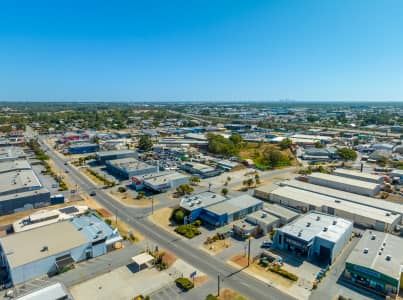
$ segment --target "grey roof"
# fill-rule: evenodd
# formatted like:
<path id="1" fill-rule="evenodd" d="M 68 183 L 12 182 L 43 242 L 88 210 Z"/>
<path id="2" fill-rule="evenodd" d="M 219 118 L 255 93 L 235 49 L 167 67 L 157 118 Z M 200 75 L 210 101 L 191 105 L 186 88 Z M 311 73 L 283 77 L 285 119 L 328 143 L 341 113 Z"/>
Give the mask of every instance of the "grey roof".
<path id="1" fill-rule="evenodd" d="M 107 161 L 110 165 L 112 165 L 117 168 L 118 168 L 127 172 L 138 170 L 154 168 L 158 168 L 155 166 L 153 166 L 146 163 L 142 161 L 136 159 L 132 157 L 127 157 L 129 158 L 124 158 L 111 160 Z"/>
<path id="2" fill-rule="evenodd" d="M 193 162 L 187 162 L 183 165 L 187 165 L 194 169 L 199 171 L 202 172 L 207 172 L 214 171 L 215 169 L 215 168 L 204 164 Z"/>
<path id="3" fill-rule="evenodd" d="M 41 188 L 42 186 L 39 180 L 35 174 L 32 170 L 19 170 L 17 171 L 13 171 L 2 173 L 0 179 L 0 194 L 11 194 L 18 190 L 22 189 L 28 191 L 28 190 L 37 189 Z"/>
<path id="4" fill-rule="evenodd" d="M 188 175 L 176 172 L 171 172 L 158 176 L 158 172 L 157 174 L 156 172 L 157 176 L 147 178 L 145 181 L 150 184 L 163 184 L 170 181 L 180 179 L 191 178 Z"/>
<path id="5" fill-rule="evenodd" d="M 281 187 L 275 190 L 270 194 L 273 196 L 278 196 L 309 205 L 314 205 L 317 209 L 321 209 L 323 207 L 331 207 L 336 209 L 342 211 L 359 216 L 363 216 L 373 220 L 378 220 L 387 224 L 394 224 L 397 219 L 401 218 L 401 214 L 392 214 L 388 211 L 381 209 L 368 206 L 331 197 L 291 187 L 285 186 L 286 187 Z"/>
<path id="6" fill-rule="evenodd" d="M 87 238 L 69 221 L 64 221 L 34 229 L 8 235 L 0 239 L 0 242 L 7 259 L 10 268 L 14 268 L 58 254 L 83 245 L 88 242 Z M 48 250 L 43 250 L 46 246 Z"/>
<path id="7" fill-rule="evenodd" d="M 346 185 L 355 186 L 372 190 L 376 189 L 379 185 L 379 184 L 374 183 L 355 179 L 344 177 L 333 175 L 322 173 L 316 172 L 307 176 L 308 178 L 308 182 L 311 178 L 314 179 L 319 179 L 332 182 L 338 183 L 344 185 Z"/>
<path id="8" fill-rule="evenodd" d="M 267 213 L 264 211 L 256 211 L 256 212 L 249 214 L 246 218 L 247 221 L 254 223 L 257 221 L 257 222 L 262 223 L 268 225 L 270 225 L 280 220 L 279 219 L 279 218 L 271 214 Z"/>
<path id="9" fill-rule="evenodd" d="M 403 264 L 403 238 L 390 234 L 376 231 L 366 230 L 359 242 L 347 258 L 346 262 L 349 263 L 371 269 L 398 280 L 400 279 L 401 267 Z M 388 255 L 392 256 L 390 260 L 385 259 Z M 365 249 L 369 251 L 364 251 Z"/>
<path id="10" fill-rule="evenodd" d="M 26 156 L 24 151 L 23 150 L 23 149 L 16 147 L 3 147 L 5 148 L 0 148 L 0 161 L 3 160 L 12 160 L 20 157 L 24 157 Z"/>
<path id="11" fill-rule="evenodd" d="M 31 167 L 28 161 L 24 159 L 16 159 L 14 160 L 5 160 L 1 161 L 0 159 L 0 173 L 11 172 L 11 171 L 20 170 L 27 170 L 31 169 Z"/>
<path id="12" fill-rule="evenodd" d="M 217 194 L 213 192 L 205 191 L 207 192 L 202 192 L 197 194 L 191 195 L 187 195 L 182 198 L 180 204 L 181 207 L 189 211 L 190 211 L 209 206 L 226 200 L 227 198 L 219 194 Z"/>
<path id="13" fill-rule="evenodd" d="M 284 207 L 277 204 L 272 204 L 264 203 L 263 207 L 263 211 L 264 211 L 274 216 L 288 220 L 291 220 L 295 218 L 299 215 L 299 213 Z"/>
<path id="14" fill-rule="evenodd" d="M 403 215 L 403 205 L 398 203 L 393 202 L 366 196 L 360 195 L 339 190 L 313 184 L 304 182 L 297 180 L 288 180 L 290 181 L 285 181 L 281 184 L 285 185 L 303 190 L 309 191 L 343 200 L 385 210 L 398 213 Z"/>
<path id="15" fill-rule="evenodd" d="M 352 170 L 346 169 L 338 168 L 333 171 L 334 176 L 335 174 L 339 176 L 355 178 L 361 180 L 372 182 L 377 182 L 381 180 L 385 176 L 381 175 L 376 175 L 368 173 L 362 172 L 360 172 L 356 170 Z"/>
<path id="16" fill-rule="evenodd" d="M 217 204 L 207 207 L 207 210 L 214 213 L 218 215 L 221 215 L 226 213 L 228 214 L 232 214 L 244 209 L 261 204 L 262 203 L 264 203 L 262 201 L 249 195 L 242 195 L 237 197 L 229 199 L 229 200 L 221 202 Z"/>
<path id="17" fill-rule="evenodd" d="M 29 197 L 33 196 L 46 195 L 50 196 L 50 191 L 45 188 L 39 188 L 41 189 L 27 191 L 15 193 L 10 194 L 0 195 L 0 202 L 6 201 L 10 201 L 15 200 L 21 198 Z"/>
<path id="18" fill-rule="evenodd" d="M 310 212 L 302 216 L 290 223 L 278 229 L 280 231 L 287 234 L 308 242 L 312 240 L 315 236 L 319 236 L 324 239 L 334 242 L 337 242 L 345 233 L 347 229 L 352 227 L 352 222 L 341 218 L 321 213 L 315 212 Z"/>
<path id="19" fill-rule="evenodd" d="M 101 151 L 96 153 L 97 156 L 101 158 L 103 157 L 119 155 L 133 154 L 134 156 L 136 153 L 136 152 L 132 150 L 128 150 L 124 149 L 123 150 L 119 150 L 105 151 Z"/>

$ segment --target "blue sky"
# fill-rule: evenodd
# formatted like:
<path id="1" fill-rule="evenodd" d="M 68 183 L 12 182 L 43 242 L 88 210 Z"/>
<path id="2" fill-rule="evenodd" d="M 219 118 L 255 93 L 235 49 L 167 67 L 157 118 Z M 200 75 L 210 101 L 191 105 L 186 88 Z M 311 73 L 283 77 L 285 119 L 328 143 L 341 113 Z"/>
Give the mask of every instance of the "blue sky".
<path id="1" fill-rule="evenodd" d="M 21 101 L 26 100 L 136 100 L 141 101 L 182 100 L 235 101 L 252 100 L 256 101 L 286 99 L 317 100 L 403 100 L 403 1 L 397 0 L 280 0 L 276 1 L 200 0 L 89 1 L 82 0 L 16 1 L 0 1 L 0 101 L 11 100 Z"/>

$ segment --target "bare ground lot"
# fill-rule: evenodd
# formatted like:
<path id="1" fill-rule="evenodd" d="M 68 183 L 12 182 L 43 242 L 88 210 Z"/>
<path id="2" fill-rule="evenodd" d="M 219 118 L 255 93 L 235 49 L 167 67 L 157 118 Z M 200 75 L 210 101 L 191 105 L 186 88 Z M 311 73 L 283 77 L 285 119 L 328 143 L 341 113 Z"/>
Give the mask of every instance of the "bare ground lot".
<path id="1" fill-rule="evenodd" d="M 127 206 L 138 207 L 148 207 L 152 206 L 152 201 L 150 197 L 144 197 L 140 199 L 136 199 L 131 193 L 130 191 L 127 191 L 123 193 L 118 192 L 114 187 L 114 190 L 110 190 L 109 193 L 112 197 L 123 204 Z M 158 200 L 154 198 L 154 205 L 160 204 Z"/>
<path id="2" fill-rule="evenodd" d="M 170 220 L 169 219 L 172 213 L 173 209 L 168 207 L 169 208 L 162 208 L 154 212 L 154 214 L 149 216 L 149 220 L 153 222 L 155 224 L 170 232 L 174 232 L 174 230 L 175 226 L 172 225 Z"/>

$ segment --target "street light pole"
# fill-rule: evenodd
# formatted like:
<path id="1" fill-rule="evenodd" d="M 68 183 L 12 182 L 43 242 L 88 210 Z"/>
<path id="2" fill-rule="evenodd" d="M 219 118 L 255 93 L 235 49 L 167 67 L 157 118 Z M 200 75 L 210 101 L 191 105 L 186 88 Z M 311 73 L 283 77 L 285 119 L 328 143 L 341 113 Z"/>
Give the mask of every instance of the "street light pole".
<path id="1" fill-rule="evenodd" d="M 248 241 L 248 260 L 247 265 L 249 268 L 250 262 L 250 252 L 251 240 L 249 236 Z"/>
<path id="2" fill-rule="evenodd" d="M 218 273 L 217 276 L 217 296 L 220 296 L 220 273 Z"/>
<path id="3" fill-rule="evenodd" d="M 154 208 L 154 199 L 155 198 L 151 197 L 152 205 L 152 209 L 151 213 L 153 216 Z"/>

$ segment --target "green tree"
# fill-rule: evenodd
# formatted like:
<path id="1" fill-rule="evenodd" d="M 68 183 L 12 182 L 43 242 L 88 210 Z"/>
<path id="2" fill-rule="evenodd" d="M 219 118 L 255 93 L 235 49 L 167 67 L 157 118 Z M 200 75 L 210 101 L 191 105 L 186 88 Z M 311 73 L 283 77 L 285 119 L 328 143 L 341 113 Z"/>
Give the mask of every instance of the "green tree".
<path id="1" fill-rule="evenodd" d="M 192 187 L 187 184 L 183 184 L 179 185 L 176 189 L 177 194 L 182 196 L 187 194 L 191 194 L 194 190 Z"/>
<path id="2" fill-rule="evenodd" d="M 190 184 L 194 185 L 198 185 L 196 184 L 200 183 L 200 178 L 196 176 L 193 176 L 190 178 L 189 179 Z"/>
<path id="3" fill-rule="evenodd" d="M 229 138 L 229 139 L 233 144 L 238 146 L 239 145 L 242 143 L 243 139 L 241 135 L 237 134 L 232 134 Z"/>
<path id="4" fill-rule="evenodd" d="M 143 151 L 148 151 L 152 150 L 153 144 L 152 140 L 150 135 L 143 135 L 139 137 L 138 148 Z"/>
<path id="5" fill-rule="evenodd" d="M 279 144 L 280 149 L 283 150 L 287 149 L 291 147 L 292 143 L 291 139 L 287 138 L 286 138 L 282 140 Z"/>
<path id="6" fill-rule="evenodd" d="M 339 148 L 336 152 L 342 160 L 350 160 L 352 161 L 357 159 L 357 153 L 353 150 L 346 147 L 342 147 L 344 148 Z"/>
<path id="7" fill-rule="evenodd" d="M 322 143 L 320 141 L 316 141 L 315 144 L 315 148 L 323 148 L 324 147 Z"/>
<path id="8" fill-rule="evenodd" d="M 228 189 L 227 188 L 223 188 L 221 191 L 221 192 L 225 197 L 228 193 Z"/>

